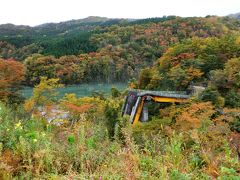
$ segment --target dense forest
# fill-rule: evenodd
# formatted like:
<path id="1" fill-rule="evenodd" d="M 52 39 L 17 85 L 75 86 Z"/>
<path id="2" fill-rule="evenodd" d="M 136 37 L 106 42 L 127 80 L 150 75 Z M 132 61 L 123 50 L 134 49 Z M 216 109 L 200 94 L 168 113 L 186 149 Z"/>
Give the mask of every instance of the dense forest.
<path id="1" fill-rule="evenodd" d="M 26 79 L 25 84 L 32 85 L 39 83 L 39 76 L 45 76 L 52 78 L 60 78 L 61 82 L 65 84 L 76 84 L 84 82 L 98 81 L 103 82 L 125 81 L 132 78 L 137 78 L 141 69 L 147 67 L 151 66 L 166 52 L 168 48 L 177 43 L 182 43 L 192 38 L 208 38 L 212 37 L 219 38 L 223 38 L 230 35 L 234 36 L 239 31 L 240 23 L 235 19 L 227 17 L 185 18 L 171 16 L 169 17 L 157 18 L 133 21 L 128 20 L 110 20 L 103 18 L 91 17 L 81 21 L 73 21 L 57 24 L 47 24 L 34 27 L 28 27 L 4 25 L 0 28 L 0 45 L 1 49 L 0 53 L 1 57 L 5 59 L 12 58 L 25 64 L 26 70 Z M 43 67 L 47 71 L 42 71 Z"/>
<path id="2" fill-rule="evenodd" d="M 224 17 L 213 16 L 199 17 L 189 17 L 165 16 L 161 18 L 153 18 L 137 20 L 133 19 L 111 19 L 99 17 L 94 17 L 57 23 L 49 23 L 33 27 L 27 26 L 17 26 L 10 24 L 0 25 L 0 179 L 10 179 L 14 178 L 27 179 L 41 178 L 46 179 L 202 179 L 239 179 L 240 172 L 240 22 L 236 14 Z M 99 93 L 95 93 L 90 97 L 78 97 L 74 94 L 66 94 L 62 99 L 57 99 L 57 88 L 67 85 L 88 83 L 99 82 L 103 83 L 122 82 L 128 83 L 128 89 L 141 89 L 159 91 L 172 91 L 187 92 L 191 86 L 205 87 L 203 91 L 193 96 L 185 103 L 151 103 L 148 108 L 151 115 L 149 122 L 139 123 L 133 127 L 128 116 L 121 116 L 121 109 L 127 90 L 121 92 L 113 87 L 109 96 Z M 24 86 L 33 86 L 33 94 L 29 99 L 25 99 L 19 91 Z"/>

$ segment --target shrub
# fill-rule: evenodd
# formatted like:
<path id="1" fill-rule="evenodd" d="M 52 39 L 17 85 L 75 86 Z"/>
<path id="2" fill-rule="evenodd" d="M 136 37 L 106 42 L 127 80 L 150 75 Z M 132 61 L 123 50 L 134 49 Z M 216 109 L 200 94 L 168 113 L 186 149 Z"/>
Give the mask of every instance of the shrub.
<path id="1" fill-rule="evenodd" d="M 119 105 L 116 101 L 112 100 L 110 100 L 106 103 L 105 110 L 106 126 L 108 130 L 109 136 L 109 138 L 113 139 L 114 136 L 115 126 L 119 119 L 118 120 L 120 109 Z"/>
<path id="2" fill-rule="evenodd" d="M 215 105 L 218 107 L 223 107 L 224 105 L 224 99 L 225 98 L 221 97 L 220 93 L 216 90 L 209 88 L 207 89 L 201 94 L 201 98 L 200 99 L 205 102 L 210 101 Z"/>
<path id="3" fill-rule="evenodd" d="M 240 133 L 240 114 L 239 117 L 238 115 L 232 123 L 230 123 L 231 130 L 232 128 L 233 132 L 234 130 Z"/>
<path id="4" fill-rule="evenodd" d="M 228 94 L 227 94 L 225 99 L 226 103 L 225 102 L 226 106 L 233 108 L 235 108 L 240 107 L 240 93 L 236 92 L 233 88 L 232 90 L 230 90 Z"/>
<path id="5" fill-rule="evenodd" d="M 118 89 L 114 87 L 112 87 L 111 90 L 111 96 L 114 98 L 116 98 L 120 96 L 121 94 L 119 90 L 118 92 Z"/>

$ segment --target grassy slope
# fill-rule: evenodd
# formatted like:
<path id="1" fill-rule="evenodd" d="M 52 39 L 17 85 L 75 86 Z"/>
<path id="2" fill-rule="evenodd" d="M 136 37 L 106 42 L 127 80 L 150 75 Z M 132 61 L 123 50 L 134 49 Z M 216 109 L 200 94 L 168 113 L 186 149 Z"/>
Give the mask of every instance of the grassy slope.
<path id="1" fill-rule="evenodd" d="M 97 111 L 82 114 L 80 121 L 73 126 L 67 124 L 60 126 L 46 123 L 42 118 L 23 118 L 23 111 L 18 111 L 17 117 L 8 109 L 1 105 L 0 116 L 0 179 L 6 179 L 16 177 L 27 179 L 38 178 L 67 179 L 71 178 L 88 179 L 90 178 L 99 179 L 210 179 L 214 178 L 237 179 L 240 168 L 235 152 L 227 138 L 233 138 L 237 135 L 231 132 L 227 123 L 221 120 L 220 116 L 213 120 L 209 119 L 211 114 L 215 113 L 214 107 L 208 103 L 199 103 L 176 108 L 176 106 L 164 111 L 166 116 L 156 118 L 151 122 L 137 126 L 133 130 L 127 119 L 120 118 L 119 125 L 115 132 L 115 140 L 109 139 L 106 123 L 108 117 L 104 112 L 100 110 L 104 103 L 103 100 L 102 103 L 98 103 Z M 191 122 L 191 112 L 195 121 L 200 122 L 200 126 L 195 122 Z M 110 106 L 111 110 L 118 108 L 115 103 L 116 107 Z M 176 113 L 173 117 L 167 113 Z M 200 115 L 195 111 L 198 107 Z M 174 124 L 172 118 L 176 119 Z M 110 98 L 106 103 L 111 102 Z M 187 117 L 186 110 L 190 117 Z"/>

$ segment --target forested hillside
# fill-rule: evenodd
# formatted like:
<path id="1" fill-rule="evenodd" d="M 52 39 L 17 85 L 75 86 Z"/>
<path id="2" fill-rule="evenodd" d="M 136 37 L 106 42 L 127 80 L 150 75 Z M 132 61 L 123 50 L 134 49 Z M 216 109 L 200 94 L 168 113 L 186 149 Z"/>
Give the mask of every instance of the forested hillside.
<path id="1" fill-rule="evenodd" d="M 13 58 L 26 64 L 27 72 L 26 84 L 31 85 L 39 82 L 39 76 L 57 77 L 66 84 L 72 84 L 95 81 L 103 82 L 126 81 L 129 79 L 138 77 L 140 69 L 151 66 L 164 54 L 169 47 L 177 43 L 196 37 L 203 38 L 213 37 L 220 38 L 238 33 L 240 25 L 240 21 L 226 17 L 187 18 L 171 16 L 167 17 L 147 19 L 143 20 L 111 19 L 92 17 L 85 19 L 65 22 L 57 24 L 46 24 L 34 27 L 7 25 L 1 25 L 0 30 L 0 46 L 1 48 L 0 53 L 2 58 Z M 51 64 L 51 72 L 38 71 L 37 68 L 41 67 L 50 68 L 47 64 Z M 77 78 L 72 71 L 76 71 L 80 68 L 82 73 L 78 73 Z M 60 66 L 70 67 L 69 71 Z M 69 66 L 69 61 L 63 59 L 72 59 Z M 32 71 L 32 66 L 35 67 L 33 75 Z M 40 58 L 42 60 L 32 60 Z M 34 62 L 38 64 L 36 68 Z M 41 56 L 35 54 L 42 54 Z M 98 77 L 97 79 L 92 77 Z"/>

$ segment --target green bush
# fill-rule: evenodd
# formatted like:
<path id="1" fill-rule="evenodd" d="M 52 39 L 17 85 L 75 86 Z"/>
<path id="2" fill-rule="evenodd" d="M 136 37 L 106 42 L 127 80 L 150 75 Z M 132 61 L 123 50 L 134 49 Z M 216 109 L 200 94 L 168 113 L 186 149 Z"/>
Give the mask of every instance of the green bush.
<path id="1" fill-rule="evenodd" d="M 226 106 L 233 107 L 231 108 L 236 108 L 240 107 L 240 94 L 236 92 L 238 91 L 235 90 L 233 89 L 229 91 L 225 99 L 225 102 Z"/>
<path id="2" fill-rule="evenodd" d="M 233 130 L 234 132 L 234 130 L 240 133 L 240 115 L 238 116 L 237 116 L 235 120 L 231 123 L 230 124 L 231 130 Z"/>
<path id="3" fill-rule="evenodd" d="M 107 102 L 105 108 L 106 127 L 107 127 L 109 135 L 109 138 L 113 139 L 114 136 L 115 126 L 119 119 L 118 120 L 119 114 L 120 109 L 119 106 L 116 101 L 112 100 L 108 101 Z"/>
<path id="4" fill-rule="evenodd" d="M 209 88 L 205 90 L 204 90 L 202 94 L 201 95 L 200 99 L 205 102 L 207 101 L 211 101 L 215 106 L 219 107 L 223 107 L 224 105 L 224 99 L 218 91 L 214 89 Z"/>
<path id="5" fill-rule="evenodd" d="M 118 89 L 114 87 L 112 87 L 111 90 L 111 94 L 113 98 L 116 98 L 120 96 L 121 94 L 119 90 L 118 92 Z"/>

